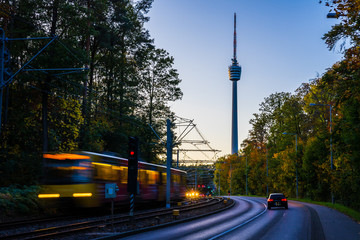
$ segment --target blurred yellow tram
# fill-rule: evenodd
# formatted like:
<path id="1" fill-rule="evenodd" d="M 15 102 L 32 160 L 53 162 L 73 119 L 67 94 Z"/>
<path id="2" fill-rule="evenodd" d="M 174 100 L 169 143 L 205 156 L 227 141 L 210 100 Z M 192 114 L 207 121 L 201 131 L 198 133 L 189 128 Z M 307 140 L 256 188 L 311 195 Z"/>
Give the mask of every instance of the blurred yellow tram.
<path id="1" fill-rule="evenodd" d="M 57 205 L 58 206 L 67 205 L 77 207 L 97 207 L 102 206 L 112 200 L 105 198 L 105 185 L 108 183 L 115 183 L 118 188 L 114 202 L 120 204 L 129 204 L 129 195 L 127 191 L 128 167 L 128 160 L 116 156 L 91 152 L 80 152 L 78 153 L 70 153 L 44 154 L 44 178 L 41 192 L 39 193 L 38 198 L 45 204 Z M 141 202 L 166 201 L 166 166 L 158 165 L 139 161 L 138 166 L 138 193 L 136 196 L 136 201 Z M 182 170 L 171 168 L 171 192 L 170 196 L 172 201 L 178 201 L 185 198 L 186 184 L 186 172 Z"/>

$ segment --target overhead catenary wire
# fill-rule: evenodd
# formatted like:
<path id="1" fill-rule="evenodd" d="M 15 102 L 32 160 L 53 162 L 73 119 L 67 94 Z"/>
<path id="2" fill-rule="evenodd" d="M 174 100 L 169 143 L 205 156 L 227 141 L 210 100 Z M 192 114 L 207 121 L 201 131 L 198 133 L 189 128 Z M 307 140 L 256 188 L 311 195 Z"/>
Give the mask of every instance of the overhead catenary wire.
<path id="1" fill-rule="evenodd" d="M 70 97 L 76 99 L 81 100 L 81 89 L 86 88 L 81 84 L 79 84 L 66 78 L 60 78 L 64 73 L 55 73 L 50 74 L 49 72 L 39 69 L 39 71 L 65 81 L 74 86 L 71 92 L 65 86 L 61 87 L 55 84 L 54 81 L 49 82 L 41 80 L 45 86 L 49 86 L 56 89 L 55 91 L 47 90 L 43 89 L 28 82 L 23 83 L 23 82 L 20 83 L 36 90 L 49 94 L 49 95 L 65 99 Z M 84 64 L 83 59 L 78 57 L 71 48 L 58 38 L 54 39 L 74 58 L 80 63 L 78 64 Z M 22 17 L 13 15 L 12 17 L 20 21 L 30 25 L 34 28 L 37 33 L 41 32 L 48 36 L 48 32 L 36 24 L 32 24 L 31 21 L 25 21 Z M 97 104 L 97 108 L 96 111 L 102 111 L 105 109 L 107 113 L 113 116 L 113 117 L 117 117 L 125 120 L 128 116 L 121 116 L 120 112 L 116 111 L 112 109 L 102 107 Z M 93 88 L 89 89 L 90 93 L 95 95 L 102 95 L 105 93 L 96 90 Z M 20 68 L 19 73 L 25 67 L 24 65 Z M 72 71 L 69 73 L 74 73 L 78 71 Z M 43 39 L 48 39 L 48 37 L 44 37 Z M 25 66 L 29 67 L 29 63 Z"/>

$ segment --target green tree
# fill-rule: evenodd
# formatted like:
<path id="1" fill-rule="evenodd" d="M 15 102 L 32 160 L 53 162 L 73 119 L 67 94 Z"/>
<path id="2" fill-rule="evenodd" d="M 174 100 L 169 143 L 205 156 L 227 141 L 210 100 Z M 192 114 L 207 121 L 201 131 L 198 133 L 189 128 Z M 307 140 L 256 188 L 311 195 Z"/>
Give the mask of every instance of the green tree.
<path id="1" fill-rule="evenodd" d="M 129 1 L 81 0 L 82 1 L 55 0 L 49 1 L 39 0 L 9 1 L 7 13 L 0 16 L 1 25 L 5 27 L 7 37 L 15 38 L 38 37 L 57 35 L 59 39 L 54 42 L 30 64 L 29 68 L 80 68 L 87 67 L 88 71 L 84 73 L 70 74 L 60 71 L 42 71 L 21 73 L 9 87 L 7 119 L 0 137 L 0 157 L 7 160 L 1 163 L 1 172 L 0 183 L 9 184 L 13 182 L 31 183 L 25 179 L 32 179 L 34 183 L 40 175 L 42 161 L 41 156 L 42 151 L 68 151 L 79 149 L 98 151 L 115 151 L 126 157 L 126 152 L 128 136 L 139 136 L 142 150 L 142 157 L 152 161 L 157 159 L 156 153 L 163 153 L 164 147 L 157 147 L 149 150 L 149 144 L 159 143 L 148 126 L 149 120 L 163 137 L 165 116 L 173 114 L 168 106 L 169 102 L 181 99 L 182 93 L 178 86 L 180 82 L 177 72 L 172 66 L 174 61 L 165 50 L 156 50 L 153 45 L 153 40 L 144 25 L 149 19 L 146 15 L 151 8 L 152 0 Z M 11 69 L 17 70 L 46 44 L 48 40 L 39 41 L 17 41 L 7 45 L 12 57 Z M 144 71 L 153 71 L 156 80 L 153 93 L 145 91 L 149 80 Z M 22 178 L 18 177 L 8 178 L 10 165 L 23 172 Z"/>
<path id="2" fill-rule="evenodd" d="M 178 75 L 177 70 L 173 68 L 174 58 L 170 56 L 164 49 L 151 49 L 147 57 L 146 62 L 140 71 L 140 75 L 139 77 L 141 80 L 138 91 L 141 97 L 140 97 L 138 105 L 143 107 L 138 110 L 139 114 L 144 120 L 147 123 L 157 132 L 159 136 L 164 136 L 166 131 L 165 126 L 166 119 L 172 115 L 168 103 L 181 99 L 183 94 L 181 90 L 178 86 L 181 81 Z M 147 153 L 148 159 L 152 159 L 158 150 L 154 150 L 149 143 L 158 142 L 158 141 L 153 133 L 149 133 L 145 141 L 149 145 Z"/>

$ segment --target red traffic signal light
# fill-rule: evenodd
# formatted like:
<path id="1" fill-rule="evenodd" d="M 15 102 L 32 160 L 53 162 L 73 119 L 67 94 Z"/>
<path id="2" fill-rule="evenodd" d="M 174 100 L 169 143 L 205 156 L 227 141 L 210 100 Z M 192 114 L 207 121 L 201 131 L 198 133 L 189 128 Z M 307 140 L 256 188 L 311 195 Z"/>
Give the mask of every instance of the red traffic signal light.
<path id="1" fill-rule="evenodd" d="M 130 155 L 132 156 L 136 153 L 134 151 L 130 151 Z"/>

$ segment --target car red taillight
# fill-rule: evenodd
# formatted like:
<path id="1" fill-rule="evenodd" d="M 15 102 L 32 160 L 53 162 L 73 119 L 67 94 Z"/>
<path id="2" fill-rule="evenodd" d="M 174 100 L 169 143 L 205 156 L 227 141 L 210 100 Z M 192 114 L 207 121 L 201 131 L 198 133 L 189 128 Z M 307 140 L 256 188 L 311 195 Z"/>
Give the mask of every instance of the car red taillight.
<path id="1" fill-rule="evenodd" d="M 287 199 L 285 198 L 283 199 L 280 200 L 282 201 L 287 201 Z"/>
<path id="2" fill-rule="evenodd" d="M 269 202 L 275 201 L 272 199 L 268 199 L 268 203 Z"/>

